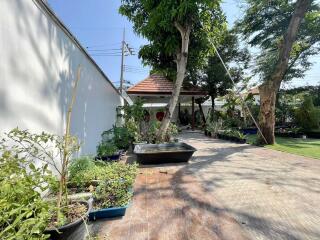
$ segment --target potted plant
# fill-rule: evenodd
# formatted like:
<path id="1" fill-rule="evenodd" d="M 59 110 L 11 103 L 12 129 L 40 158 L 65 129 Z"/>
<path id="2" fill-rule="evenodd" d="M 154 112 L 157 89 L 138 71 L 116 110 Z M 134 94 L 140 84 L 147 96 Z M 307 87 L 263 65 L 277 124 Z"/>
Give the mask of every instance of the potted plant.
<path id="1" fill-rule="evenodd" d="M 132 189 L 135 178 L 136 177 L 137 167 L 136 165 L 117 163 L 119 162 L 113 162 L 115 163 L 110 163 L 105 166 L 101 166 L 101 170 L 104 172 L 103 177 L 99 184 L 96 188 L 93 195 L 93 210 L 89 214 L 89 219 L 92 220 L 103 218 L 119 217 L 124 215 L 131 199 L 133 193 Z"/>
<path id="2" fill-rule="evenodd" d="M 44 233 L 50 235 L 50 239 L 65 239 L 70 235 L 81 225 L 91 208 L 89 202 L 79 201 L 73 201 L 68 198 L 67 180 L 68 178 L 68 168 L 73 154 L 79 151 L 80 146 L 77 138 L 70 134 L 71 115 L 76 96 L 76 92 L 79 80 L 80 80 L 81 66 L 79 66 L 68 109 L 66 117 L 66 124 L 65 133 L 63 136 L 59 136 L 43 132 L 39 134 L 33 134 L 26 130 L 20 130 L 16 128 L 6 134 L 7 140 L 11 140 L 10 147 L 12 149 L 19 154 L 19 156 L 26 159 L 30 162 L 37 160 L 49 165 L 55 170 L 58 176 L 58 188 L 56 198 L 48 204 L 55 204 L 54 210 L 49 212 L 50 216 L 49 224 Z"/>
<path id="3" fill-rule="evenodd" d="M 24 158 L 18 157 L 18 153 L 1 147 L 0 152 L 0 183 L 1 187 L 0 192 L 0 207 L 1 211 L 0 224 L 0 239 L 47 239 L 49 236 L 44 233 L 49 221 L 50 216 L 49 213 L 52 208 L 52 206 L 42 198 L 40 191 L 48 191 L 48 179 L 52 177 L 51 171 L 48 171 L 47 165 L 37 167 L 31 162 Z"/>
<path id="4" fill-rule="evenodd" d="M 49 201 L 49 205 L 54 205 L 49 212 L 50 218 L 47 228 L 44 233 L 49 234 L 51 239 L 63 239 L 72 234 L 83 221 L 88 214 L 91 206 L 88 202 L 78 201 L 73 201 L 69 200 L 68 195 L 67 183 L 68 175 L 68 168 L 70 164 L 73 153 L 77 152 L 80 147 L 76 138 L 69 135 L 67 138 L 50 134 L 43 132 L 40 134 L 33 134 L 26 130 L 22 130 L 15 128 L 6 134 L 11 149 L 17 152 L 22 157 L 31 162 L 38 160 L 52 167 L 58 175 L 58 181 L 54 180 L 49 183 L 55 184 L 57 189 L 55 197 Z"/>
<path id="5" fill-rule="evenodd" d="M 101 141 L 97 147 L 97 159 L 100 159 L 106 161 L 114 161 L 119 160 L 121 152 L 120 154 L 120 152 L 116 145 L 112 142 L 114 141 Z"/>
<path id="6" fill-rule="evenodd" d="M 117 148 L 121 151 L 123 152 L 127 150 L 130 146 L 131 138 L 129 130 L 125 127 L 121 127 L 113 126 L 113 128 L 107 131 L 105 131 L 102 133 L 102 137 L 103 141 L 112 141 Z"/>

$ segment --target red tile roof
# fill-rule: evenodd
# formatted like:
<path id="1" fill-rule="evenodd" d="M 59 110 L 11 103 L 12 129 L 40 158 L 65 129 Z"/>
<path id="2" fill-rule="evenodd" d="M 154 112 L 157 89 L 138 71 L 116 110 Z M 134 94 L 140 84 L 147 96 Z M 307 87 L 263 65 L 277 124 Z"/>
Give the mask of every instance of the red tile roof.
<path id="1" fill-rule="evenodd" d="M 128 89 L 127 92 L 129 95 L 132 94 L 141 94 L 160 95 L 171 95 L 173 88 L 174 85 L 172 81 L 168 80 L 167 78 L 162 75 L 158 74 L 152 74 L 147 78 L 141 81 Z M 183 95 L 206 95 L 206 93 L 199 88 L 197 87 L 187 88 L 182 88 L 180 94 Z"/>

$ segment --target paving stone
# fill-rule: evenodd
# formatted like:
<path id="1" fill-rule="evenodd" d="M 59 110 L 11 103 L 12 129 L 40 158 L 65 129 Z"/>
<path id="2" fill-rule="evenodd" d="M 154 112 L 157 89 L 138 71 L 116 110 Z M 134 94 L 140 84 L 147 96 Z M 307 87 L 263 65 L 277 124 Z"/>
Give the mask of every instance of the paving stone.
<path id="1" fill-rule="evenodd" d="M 127 212 L 126 216 L 120 219 L 100 221 L 94 224 L 94 230 L 98 235 L 100 239 L 165 240 L 211 239 L 236 240 L 246 239 L 277 240 L 291 240 L 320 239 L 320 161 L 308 158 L 244 144 L 237 144 L 205 137 L 198 133 L 185 133 L 179 137 L 198 149 L 193 158 L 188 164 L 183 164 L 159 166 L 152 166 L 141 168 L 135 183 L 133 201 Z"/>

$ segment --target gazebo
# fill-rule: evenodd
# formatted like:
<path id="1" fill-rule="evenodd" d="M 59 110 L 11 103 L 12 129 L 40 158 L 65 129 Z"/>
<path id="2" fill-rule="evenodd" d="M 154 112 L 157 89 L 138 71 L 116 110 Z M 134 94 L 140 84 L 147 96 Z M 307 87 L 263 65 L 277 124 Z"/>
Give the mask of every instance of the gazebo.
<path id="1" fill-rule="evenodd" d="M 152 74 L 145 79 L 139 82 L 127 90 L 127 94 L 133 99 L 138 97 L 143 99 L 145 103 L 144 107 L 149 109 L 153 108 L 161 108 L 165 107 L 168 103 L 173 91 L 174 83 L 162 75 L 158 74 Z M 181 90 L 178 104 L 178 108 L 175 112 L 173 118 L 179 117 L 181 113 L 181 107 L 183 103 L 186 107 L 191 104 L 191 125 L 193 130 L 195 127 L 195 99 L 207 96 L 207 93 L 198 87 L 193 87 L 188 88 L 184 87 Z M 199 110 L 203 113 L 202 109 L 201 104 L 198 104 Z"/>

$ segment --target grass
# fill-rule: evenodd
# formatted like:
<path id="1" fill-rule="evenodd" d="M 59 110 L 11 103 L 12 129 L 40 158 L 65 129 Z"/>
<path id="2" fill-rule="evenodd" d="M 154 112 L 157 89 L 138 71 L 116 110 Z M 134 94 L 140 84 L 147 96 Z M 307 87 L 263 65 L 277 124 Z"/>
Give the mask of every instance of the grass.
<path id="1" fill-rule="evenodd" d="M 277 137 L 276 140 L 276 144 L 272 145 L 266 145 L 265 147 L 272 149 L 290 153 L 303 156 L 315 158 L 320 159 L 320 139 L 303 139 L 289 138 Z M 256 142 L 256 135 L 248 135 L 247 138 L 248 143 L 252 144 Z"/>

